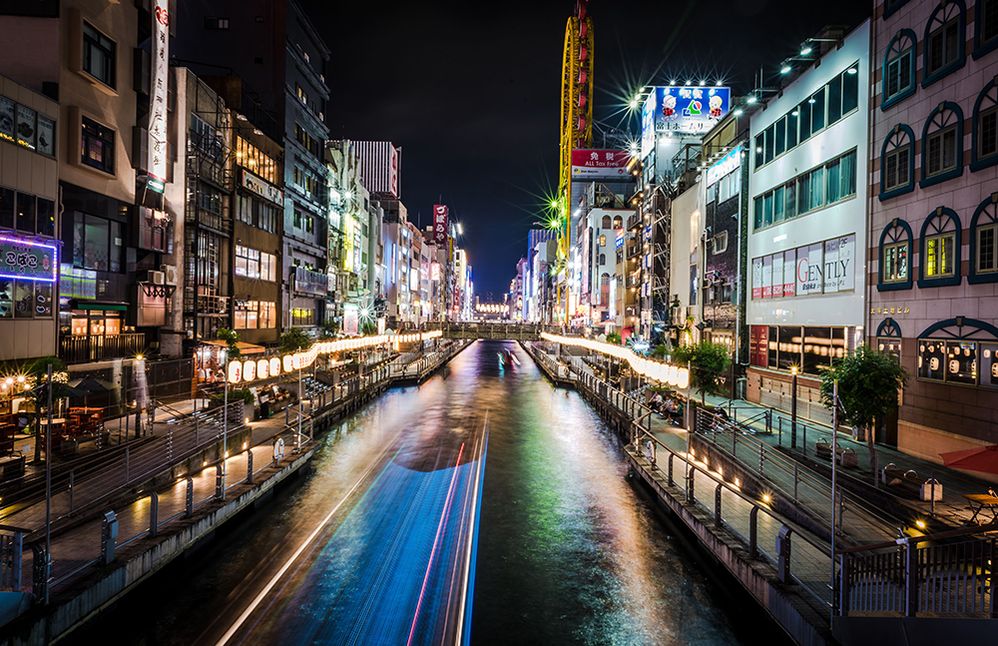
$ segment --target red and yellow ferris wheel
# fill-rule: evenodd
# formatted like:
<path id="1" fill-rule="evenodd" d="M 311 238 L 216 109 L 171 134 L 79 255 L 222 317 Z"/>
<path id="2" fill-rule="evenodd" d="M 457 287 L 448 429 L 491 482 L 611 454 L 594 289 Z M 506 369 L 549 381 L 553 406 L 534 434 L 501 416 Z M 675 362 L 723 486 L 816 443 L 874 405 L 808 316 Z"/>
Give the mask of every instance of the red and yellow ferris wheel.
<path id="1" fill-rule="evenodd" d="M 594 40 L 592 20 L 587 11 L 588 0 L 577 0 L 576 11 L 567 21 L 564 41 L 561 90 L 560 158 L 559 185 L 556 209 L 560 224 L 559 241 L 559 260 L 564 267 L 569 254 L 571 218 L 570 192 L 571 184 L 572 150 L 590 147 L 592 138 L 593 50 Z M 569 315 L 568 276 L 565 272 L 564 314 L 567 323 Z"/>

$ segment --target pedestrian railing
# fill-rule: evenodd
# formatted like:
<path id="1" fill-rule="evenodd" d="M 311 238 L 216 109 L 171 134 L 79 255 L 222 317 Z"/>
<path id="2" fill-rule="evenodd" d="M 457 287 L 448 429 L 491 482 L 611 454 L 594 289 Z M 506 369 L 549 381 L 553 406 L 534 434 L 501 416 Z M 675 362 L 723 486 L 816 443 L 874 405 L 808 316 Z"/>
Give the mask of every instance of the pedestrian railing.
<path id="1" fill-rule="evenodd" d="M 696 408 L 694 430 L 697 436 L 732 458 L 748 471 L 756 475 L 817 522 L 830 527 L 832 519 L 832 489 L 828 480 L 815 474 L 806 466 L 755 436 L 742 425 L 704 408 Z M 898 522 L 856 496 L 839 488 L 836 494 L 836 526 L 840 532 L 853 533 L 855 541 L 870 542 L 890 538 L 896 534 Z"/>
<path id="2" fill-rule="evenodd" d="M 572 378 L 580 391 L 629 419 L 626 450 L 639 460 L 639 465 L 666 485 L 668 494 L 684 503 L 695 506 L 711 516 L 715 525 L 729 531 L 743 543 L 751 557 L 765 560 L 776 568 L 778 578 L 784 583 L 797 583 L 820 607 L 830 608 L 833 601 L 831 582 L 833 561 L 827 544 L 791 528 L 765 501 L 752 499 L 742 491 L 739 484 L 725 480 L 723 472 L 705 462 L 693 452 L 674 451 L 659 439 L 650 428 L 651 409 L 587 371 L 572 359 Z"/>
<path id="3" fill-rule="evenodd" d="M 839 612 L 842 616 L 939 617 L 998 619 L 998 526 L 990 530 L 975 527 L 928 536 L 899 539 L 895 542 L 844 549 L 840 555 L 839 582 L 840 597 Z"/>

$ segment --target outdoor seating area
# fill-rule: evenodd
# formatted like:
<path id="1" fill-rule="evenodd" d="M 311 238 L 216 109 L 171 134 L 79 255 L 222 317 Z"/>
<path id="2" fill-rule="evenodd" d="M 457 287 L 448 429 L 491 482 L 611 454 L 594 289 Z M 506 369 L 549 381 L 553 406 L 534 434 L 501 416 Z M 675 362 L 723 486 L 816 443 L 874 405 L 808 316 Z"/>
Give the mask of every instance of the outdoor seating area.
<path id="1" fill-rule="evenodd" d="M 962 494 L 967 501 L 973 514 L 970 520 L 971 523 L 986 522 L 994 522 L 998 521 L 998 494 L 990 487 L 987 494 Z M 990 521 L 985 516 L 981 516 L 982 512 L 991 516 Z"/>

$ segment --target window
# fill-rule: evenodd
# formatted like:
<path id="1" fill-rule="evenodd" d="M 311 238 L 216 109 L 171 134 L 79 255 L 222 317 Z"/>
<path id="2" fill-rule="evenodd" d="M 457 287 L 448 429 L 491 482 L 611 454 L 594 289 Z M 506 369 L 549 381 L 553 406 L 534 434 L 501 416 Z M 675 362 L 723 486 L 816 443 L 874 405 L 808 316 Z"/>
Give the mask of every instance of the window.
<path id="1" fill-rule="evenodd" d="M 921 186 L 926 187 L 954 177 L 961 176 L 963 169 L 963 116 L 959 106 L 950 102 L 943 102 L 930 114 L 923 131 L 922 174 Z"/>
<path id="2" fill-rule="evenodd" d="M 913 142 L 914 136 L 910 128 L 903 124 L 898 124 L 895 128 L 885 139 L 881 151 L 880 188 L 879 199 L 882 201 L 913 190 L 914 186 L 913 178 L 914 168 Z"/>
<path id="3" fill-rule="evenodd" d="M 877 347 L 878 351 L 891 355 L 896 360 L 900 362 L 901 358 L 901 328 L 893 318 L 886 318 L 880 324 L 877 329 Z"/>
<path id="4" fill-rule="evenodd" d="M 921 232 L 921 250 L 919 287 L 925 287 L 960 284 L 960 224 L 956 212 L 940 206 L 924 223 Z"/>
<path id="5" fill-rule="evenodd" d="M 279 208 L 252 195 L 237 195 L 237 219 L 242 222 L 268 232 L 275 233 L 278 219 Z"/>
<path id="6" fill-rule="evenodd" d="M 10 279 L 0 279 L 0 319 L 18 318 L 51 319 L 53 314 L 53 284 L 44 282 Z"/>
<path id="7" fill-rule="evenodd" d="M 975 6 L 975 40 L 974 59 L 978 58 L 998 47 L 998 0 L 978 0 Z"/>
<path id="8" fill-rule="evenodd" d="M 973 283 L 998 282 L 998 193 L 993 193 L 978 206 L 971 220 L 970 227 L 970 253 L 971 261 L 969 269 L 968 282 Z"/>
<path id="9" fill-rule="evenodd" d="M 728 231 L 721 231 L 712 236 L 712 254 L 716 255 L 724 253 L 727 249 L 728 245 Z"/>
<path id="10" fill-rule="evenodd" d="M 221 161 L 226 152 L 222 139 L 218 134 L 216 128 L 208 124 L 206 121 L 195 114 L 191 114 L 190 138 L 191 142 L 195 149 L 205 154 L 210 160 Z"/>
<path id="11" fill-rule="evenodd" d="M 755 168 L 762 166 L 784 153 L 791 150 L 814 134 L 835 123 L 858 107 L 859 74 L 858 62 L 851 65 L 786 114 L 777 118 L 775 122 L 754 138 Z"/>
<path id="12" fill-rule="evenodd" d="M 974 106 L 972 126 L 973 135 L 972 142 L 971 170 L 975 171 L 998 163 L 998 84 L 993 78 L 984 88 L 978 96 Z"/>
<path id="13" fill-rule="evenodd" d="M 35 233 L 35 217 L 36 197 L 27 194 L 18 193 L 16 199 L 16 219 L 15 224 L 17 229 L 24 232 L 31 233 Z"/>
<path id="14" fill-rule="evenodd" d="M 825 164 L 802 174 L 789 182 L 754 198 L 754 215 L 753 219 L 756 229 L 772 225 L 855 196 L 856 192 L 856 149 L 832 160 Z"/>
<path id="15" fill-rule="evenodd" d="M 921 84 L 925 87 L 962 66 L 964 62 L 964 53 L 965 11 L 963 0 L 944 0 L 935 10 L 927 24 L 924 38 L 923 57 L 924 78 Z"/>
<path id="16" fill-rule="evenodd" d="M 606 235 L 602 233 L 599 237 L 599 240 L 598 245 L 601 247 L 605 247 L 607 243 Z"/>
<path id="17" fill-rule="evenodd" d="M 14 229 L 15 197 L 15 192 L 10 189 L 0 187 L 0 228 L 10 229 Z"/>
<path id="18" fill-rule="evenodd" d="M 910 267 L 912 248 L 912 235 L 910 227 L 904 220 L 896 218 L 883 230 L 879 243 L 879 266 L 878 291 L 887 291 L 910 288 L 912 284 Z"/>
<path id="19" fill-rule="evenodd" d="M 115 88 L 116 43 L 103 34 L 88 23 L 83 22 L 83 51 L 82 66 L 84 71 L 92 77 L 111 88 Z"/>
<path id="20" fill-rule="evenodd" d="M 819 131 L 825 127 L 825 96 L 824 87 L 809 98 L 808 102 L 811 106 L 811 117 L 812 121 L 811 130 L 812 133 Z"/>
<path id="21" fill-rule="evenodd" d="M 204 27 L 208 30 L 229 30 L 229 19 L 225 17 L 204 17 Z"/>
<path id="22" fill-rule="evenodd" d="M 254 145 L 248 142 L 240 136 L 236 136 L 236 164 L 243 166 L 271 184 L 278 184 L 277 165 L 276 161 Z"/>
<path id="23" fill-rule="evenodd" d="M 611 219 L 609 215 L 604 215 L 601 220 L 601 229 L 611 229 Z M 605 243 L 600 242 L 604 245 Z"/>
<path id="24" fill-rule="evenodd" d="M 297 123 L 295 124 L 296 141 L 309 152 L 317 157 L 322 157 L 321 143 L 313 137 L 306 131 L 304 127 Z"/>
<path id="25" fill-rule="evenodd" d="M 115 134 L 113 130 L 86 117 L 81 118 L 81 163 L 92 168 L 111 174 L 115 173 L 114 152 Z"/>
<path id="26" fill-rule="evenodd" d="M 273 281 L 277 280 L 277 260 L 275 255 L 240 245 L 235 245 L 235 263 L 234 268 L 236 276 Z"/>
<path id="27" fill-rule="evenodd" d="M 73 245 L 73 267 L 101 271 L 120 272 L 124 238 L 122 224 L 84 213 L 76 212 L 74 216 Z"/>
<path id="28" fill-rule="evenodd" d="M 915 89 L 915 63 L 916 37 L 914 32 L 908 29 L 904 29 L 894 36 L 887 48 L 885 54 L 882 73 L 881 104 L 882 110 L 894 104 L 913 94 Z"/>

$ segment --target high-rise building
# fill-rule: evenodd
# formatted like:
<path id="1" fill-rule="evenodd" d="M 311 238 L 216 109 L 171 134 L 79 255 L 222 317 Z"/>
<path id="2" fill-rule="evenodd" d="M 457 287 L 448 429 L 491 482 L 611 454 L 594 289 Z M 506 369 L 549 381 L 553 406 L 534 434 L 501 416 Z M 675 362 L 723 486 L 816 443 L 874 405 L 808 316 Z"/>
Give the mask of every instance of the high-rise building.
<path id="1" fill-rule="evenodd" d="M 824 422 L 831 421 L 831 413 L 819 404 L 820 370 L 862 343 L 865 315 L 865 270 L 861 250 L 867 247 L 867 207 L 863 177 L 867 177 L 869 61 L 870 24 L 868 20 L 845 35 L 841 29 L 825 29 L 808 42 L 812 60 L 803 63 L 803 71 L 751 117 L 750 231 L 747 250 L 749 273 L 747 321 L 751 328 L 747 391 L 749 399 L 789 410 L 791 401 L 791 370 L 800 372 L 798 399 L 805 403 L 802 415 Z M 704 252 L 708 257 L 731 242 L 715 236 L 712 245 Z M 719 199 L 730 191 L 722 178 L 718 186 Z"/>
<path id="2" fill-rule="evenodd" d="M 13 102 L 18 131 L 37 154 L 29 168 L 45 168 L 41 145 L 58 163 L 61 197 L 59 231 L 61 239 L 59 306 L 59 355 L 75 367 L 144 354 L 180 355 L 183 331 L 179 324 L 175 252 L 178 248 L 174 227 L 183 205 L 172 185 L 178 151 L 170 146 L 176 115 L 170 112 L 169 89 L 175 85 L 168 65 L 171 36 L 176 31 L 165 0 L 134 4 L 110 4 L 93 0 L 72 0 L 20 7 L 16 15 L 0 14 L 0 72 L 34 92 L 59 99 L 59 115 L 52 114 L 50 104 L 27 105 L 35 99 Z M 30 194 L 37 198 L 52 195 L 43 181 Z M 56 294 L 46 295 L 43 288 L 39 295 L 54 309 Z M 39 234 L 36 198 L 33 235 Z M 9 116 L 12 97 L 7 97 L 6 112 Z"/>
<path id="3" fill-rule="evenodd" d="M 957 2 L 876 0 L 874 13 L 871 63 L 875 72 L 869 112 L 872 121 L 868 183 L 872 191 L 868 240 L 868 298 L 865 334 L 871 345 L 896 356 L 909 375 L 897 417 L 888 418 L 877 432 L 877 440 L 928 460 L 941 461 L 945 452 L 994 444 L 998 437 L 998 313 L 998 114 L 998 4 L 992 0 Z"/>
<path id="4" fill-rule="evenodd" d="M 221 94 L 226 104 L 284 147 L 284 201 L 282 257 L 283 327 L 299 327 L 313 333 L 325 321 L 327 307 L 332 310 L 327 273 L 327 190 L 324 146 L 328 135 L 324 114 L 330 94 L 323 71 L 330 52 L 307 16 L 295 0 L 216 0 L 179 4 L 178 55 Z M 221 76 L 219 70 L 230 70 Z"/>

